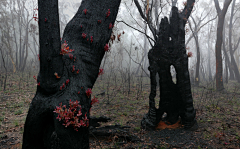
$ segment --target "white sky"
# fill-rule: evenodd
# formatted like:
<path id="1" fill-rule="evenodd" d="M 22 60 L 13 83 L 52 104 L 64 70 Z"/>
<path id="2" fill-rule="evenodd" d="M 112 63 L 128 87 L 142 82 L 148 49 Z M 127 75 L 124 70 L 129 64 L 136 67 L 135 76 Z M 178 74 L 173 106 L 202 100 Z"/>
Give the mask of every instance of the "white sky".
<path id="1" fill-rule="evenodd" d="M 68 5 L 67 9 L 64 10 L 64 13 L 69 15 L 70 16 L 68 21 L 74 16 L 77 10 L 77 9 L 72 7 L 72 4 L 77 3 L 78 3 L 82 0 L 66 0 L 68 1 L 64 0 L 60 0 L 60 2 L 65 1 L 65 3 L 68 3 Z M 123 4 L 123 2 L 126 2 L 130 0 L 122 0 L 122 4 L 120 7 L 120 10 L 118 15 L 121 15 L 122 13 L 122 8 L 126 6 Z M 179 3 L 181 7 L 179 8 L 181 9 L 182 6 L 183 8 L 182 4 L 184 0 L 178 0 L 178 5 Z M 134 3 L 134 1 L 132 6 L 128 6 L 131 8 L 132 7 L 136 7 Z"/>

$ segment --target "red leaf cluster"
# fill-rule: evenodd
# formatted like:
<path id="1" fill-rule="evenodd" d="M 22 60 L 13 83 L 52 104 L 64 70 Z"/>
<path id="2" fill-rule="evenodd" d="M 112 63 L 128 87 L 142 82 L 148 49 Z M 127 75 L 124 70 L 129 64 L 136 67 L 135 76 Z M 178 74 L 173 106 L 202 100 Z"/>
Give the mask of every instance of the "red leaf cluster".
<path id="1" fill-rule="evenodd" d="M 65 84 L 64 82 L 62 86 L 60 86 L 60 90 L 64 89 L 65 88 Z M 66 82 L 66 86 L 69 82 L 69 78 Z"/>
<path id="2" fill-rule="evenodd" d="M 66 86 L 68 84 L 70 80 L 68 78 L 66 81 Z"/>
<path id="3" fill-rule="evenodd" d="M 84 12 L 86 16 L 87 10 L 87 9 L 82 10 L 84 11 Z"/>
<path id="4" fill-rule="evenodd" d="M 188 52 L 188 55 L 186 56 L 191 57 L 193 56 L 193 53 L 192 52 Z"/>
<path id="5" fill-rule="evenodd" d="M 75 101 L 71 101 L 71 98 L 69 101 L 69 108 L 66 108 L 66 105 L 62 106 L 62 103 L 58 104 L 61 105 L 58 107 L 57 105 L 55 111 L 52 112 L 59 114 L 57 115 L 59 116 L 55 119 L 59 119 L 59 121 L 63 120 L 63 124 L 66 128 L 67 127 L 71 125 L 72 125 L 76 131 L 78 131 L 77 126 L 78 128 L 82 126 L 87 127 L 89 126 L 89 119 L 87 117 L 86 112 L 83 118 L 82 116 L 82 121 L 80 118 L 82 115 L 81 108 L 82 110 L 81 106 L 77 100 Z"/>
<path id="6" fill-rule="evenodd" d="M 66 40 L 61 46 L 61 50 L 60 55 L 63 55 L 68 54 L 73 51 L 75 50 L 69 49 L 68 43 L 67 45 Z"/>
<path id="7" fill-rule="evenodd" d="M 33 76 L 33 78 L 37 81 L 37 80 L 36 76 Z M 38 87 L 39 85 L 40 87 L 40 82 L 37 82 Z"/>
<path id="8" fill-rule="evenodd" d="M 103 69 L 101 67 L 99 70 L 98 76 L 103 74 Z"/>
<path id="9" fill-rule="evenodd" d="M 37 82 L 36 76 L 33 76 L 33 77 Z"/>
<path id="10" fill-rule="evenodd" d="M 88 34 L 82 33 L 82 37 L 85 39 L 87 35 Z"/>
<path id="11" fill-rule="evenodd" d="M 109 51 L 110 50 L 108 45 L 107 43 L 104 47 L 104 51 Z"/>
<path id="12" fill-rule="evenodd" d="M 35 16 L 33 15 L 34 20 L 37 21 L 38 21 L 38 18 L 36 13 Z"/>
<path id="13" fill-rule="evenodd" d="M 93 36 L 91 36 L 91 40 L 90 40 L 92 44 L 93 40 Z"/>
<path id="14" fill-rule="evenodd" d="M 111 22 L 109 25 L 109 29 L 112 29 L 113 26 Z"/>
<path id="15" fill-rule="evenodd" d="M 75 66 L 73 64 L 72 68 L 72 72 L 76 71 L 75 70 Z"/>
<path id="16" fill-rule="evenodd" d="M 89 99 L 89 97 L 92 93 L 91 88 L 89 88 L 86 90 L 86 94 L 88 97 Z"/>
<path id="17" fill-rule="evenodd" d="M 109 17 L 111 12 L 110 13 L 110 9 L 108 9 L 108 12 L 106 14 L 106 18 L 108 18 Z"/>
<path id="18" fill-rule="evenodd" d="M 94 97 L 91 101 L 91 105 L 92 105 L 97 102 L 99 103 L 98 99 L 97 101 L 98 98 L 95 98 L 95 95 Z"/>
<path id="19" fill-rule="evenodd" d="M 73 55 L 71 54 L 69 54 L 69 58 L 72 60 L 73 59 Z"/>

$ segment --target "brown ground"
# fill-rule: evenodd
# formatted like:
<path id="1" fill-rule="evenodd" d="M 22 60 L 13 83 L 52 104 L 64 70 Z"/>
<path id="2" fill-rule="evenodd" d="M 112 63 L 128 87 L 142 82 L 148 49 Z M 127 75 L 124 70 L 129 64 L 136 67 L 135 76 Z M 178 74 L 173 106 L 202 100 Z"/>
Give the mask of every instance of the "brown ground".
<path id="1" fill-rule="evenodd" d="M 148 110 L 148 98 L 150 91 L 149 79 L 144 78 L 142 84 L 142 91 L 140 91 L 141 83 L 135 76 L 131 81 L 130 90 L 130 94 L 128 94 L 128 89 L 129 87 L 127 81 L 123 83 L 125 79 L 120 76 L 115 80 L 112 74 L 104 74 L 101 82 L 101 76 L 97 81 L 92 91 L 93 91 L 92 97 L 95 95 L 100 93 L 104 90 L 106 90 L 105 95 L 101 96 L 98 96 L 99 104 L 95 104 L 91 111 L 91 115 L 96 116 L 104 115 L 111 118 L 113 120 L 106 123 L 102 123 L 102 126 L 109 125 L 113 125 L 117 124 L 131 127 L 130 129 L 126 129 L 125 135 L 133 135 L 139 138 L 142 141 L 132 142 L 128 142 L 126 138 L 121 138 L 121 133 L 107 137 L 90 137 L 90 147 L 93 148 L 200 148 L 225 148 L 240 149 L 240 87 L 237 83 L 233 81 L 226 85 L 226 93 L 218 93 L 210 87 L 206 85 L 199 87 L 192 87 L 192 91 L 194 100 L 194 106 L 197 112 L 197 121 L 200 128 L 196 131 L 192 132 L 186 131 L 181 128 L 173 130 L 169 129 L 150 131 L 145 131 L 141 129 L 140 123 L 144 114 L 146 114 Z M 0 149 L 7 148 L 20 149 L 22 140 L 23 128 L 30 102 L 34 96 L 36 91 L 36 83 L 32 76 L 37 74 L 17 74 L 13 75 L 9 74 L 8 78 L 6 92 L 0 87 Z M 159 99 L 157 99 L 156 104 L 158 104 Z M 155 97 L 159 97 L 159 94 Z"/>

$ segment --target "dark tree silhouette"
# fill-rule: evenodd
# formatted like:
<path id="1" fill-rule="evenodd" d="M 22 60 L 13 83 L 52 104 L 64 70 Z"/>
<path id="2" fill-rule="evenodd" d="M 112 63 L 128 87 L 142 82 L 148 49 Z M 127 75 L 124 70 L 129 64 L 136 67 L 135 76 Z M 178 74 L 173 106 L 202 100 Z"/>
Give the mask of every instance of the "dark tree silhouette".
<path id="1" fill-rule="evenodd" d="M 111 24 L 114 24 L 118 11 L 121 0 L 83 0 L 77 12 L 71 21 L 66 26 L 62 40 L 60 40 L 59 18 L 58 9 L 58 0 L 38 0 L 39 27 L 40 57 L 40 71 L 37 78 L 38 85 L 36 94 L 31 103 L 27 116 L 24 128 L 23 141 L 23 149 L 42 149 L 46 148 L 61 149 L 82 149 L 89 148 L 89 131 L 88 127 L 82 127 L 78 128 L 78 131 L 75 131 L 72 126 L 64 127 L 62 122 L 57 119 L 58 114 L 53 112 L 60 103 L 68 107 L 70 98 L 73 101 L 78 100 L 82 108 L 81 111 L 83 114 L 80 120 L 86 112 L 88 120 L 90 116 L 89 111 L 91 107 L 91 96 L 86 96 L 86 90 L 92 88 L 98 76 L 100 64 L 107 49 L 106 46 L 110 38 L 112 30 Z M 75 49 L 71 53 L 60 54 L 62 48 L 65 40 L 71 49 Z"/>
<path id="2" fill-rule="evenodd" d="M 152 23 L 148 23 L 150 29 L 153 33 L 156 43 L 153 48 L 149 51 L 148 56 L 150 65 L 149 67 L 151 83 L 151 92 L 149 98 L 149 111 L 144 117 L 141 124 L 143 128 L 150 129 L 155 128 L 157 124 L 161 121 L 165 111 L 167 113 L 167 117 L 165 117 L 164 121 L 169 124 L 174 124 L 178 121 L 180 116 L 185 129 L 190 130 L 196 130 L 198 127 L 197 122 L 195 118 L 196 113 L 193 104 L 189 74 L 188 69 L 188 55 L 186 54 L 185 39 L 185 25 L 192 11 L 195 0 L 188 0 L 185 7 L 181 13 L 178 12 L 178 8 L 174 6 L 172 8 L 172 15 L 170 18 L 170 23 L 166 17 L 161 20 L 159 31 L 158 34 L 156 28 L 155 30 L 151 24 Z M 156 84 L 156 74 L 159 73 L 160 95 L 159 109 L 155 108 Z M 173 82 L 170 70 L 171 65 L 175 67 L 177 80 L 176 84 Z M 137 0 L 134 0 L 135 3 L 142 17 L 142 18 L 146 18 L 143 14 Z"/>

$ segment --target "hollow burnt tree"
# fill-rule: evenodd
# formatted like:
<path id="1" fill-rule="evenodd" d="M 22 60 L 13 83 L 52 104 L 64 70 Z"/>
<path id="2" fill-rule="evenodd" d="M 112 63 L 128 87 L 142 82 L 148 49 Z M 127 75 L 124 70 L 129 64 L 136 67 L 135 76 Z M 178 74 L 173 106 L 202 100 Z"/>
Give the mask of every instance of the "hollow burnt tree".
<path id="1" fill-rule="evenodd" d="M 149 67 L 151 83 L 151 92 L 149 98 L 149 111 L 144 117 L 141 123 L 142 127 L 146 129 L 154 129 L 159 122 L 163 121 L 162 117 L 165 111 L 167 115 L 164 120 L 166 123 L 171 125 L 177 123 L 180 117 L 185 129 L 190 130 L 196 130 L 198 127 L 197 122 L 195 118 L 196 112 L 193 106 L 193 99 L 192 97 L 190 81 L 188 69 L 188 55 L 186 54 L 185 39 L 185 25 L 192 11 L 195 0 L 188 0 L 185 7 L 181 13 L 178 12 L 178 8 L 174 6 L 172 8 L 172 15 L 169 22 L 167 18 L 161 19 L 160 27 L 158 32 L 152 27 L 150 23 L 148 24 L 150 29 L 153 33 L 156 43 L 153 48 L 149 51 L 148 56 L 150 65 Z M 159 108 L 157 110 L 155 106 L 156 86 L 156 74 L 159 74 L 160 94 Z M 173 81 L 170 71 L 170 66 L 174 66 L 176 73 L 176 79 L 177 77 L 176 85 Z M 138 8 L 139 12 L 141 12 L 138 2 L 134 0 L 135 3 Z M 144 18 L 143 13 L 140 13 L 143 19 Z"/>
<path id="2" fill-rule="evenodd" d="M 64 32 L 62 40 L 60 40 L 59 18 L 58 9 L 58 0 L 38 0 L 39 27 L 40 57 L 40 71 L 37 78 L 38 85 L 36 94 L 31 103 L 27 116 L 24 128 L 23 141 L 22 149 L 40 149 L 47 148 L 65 149 L 69 148 L 72 149 L 89 148 L 89 130 L 87 124 L 90 114 L 90 109 L 93 101 L 91 101 L 91 90 L 98 76 L 100 65 L 106 50 L 109 50 L 107 44 L 111 36 L 112 28 L 116 18 L 121 0 L 83 0 L 76 14 L 67 25 Z M 77 116 L 72 114 L 77 111 L 65 111 L 64 119 L 60 121 L 60 117 L 57 113 L 62 111 L 63 107 L 78 110 Z M 67 118 L 74 118 L 74 121 L 71 121 Z M 77 126 L 75 131 L 72 125 Z M 68 122 L 63 126 L 63 121 Z"/>

